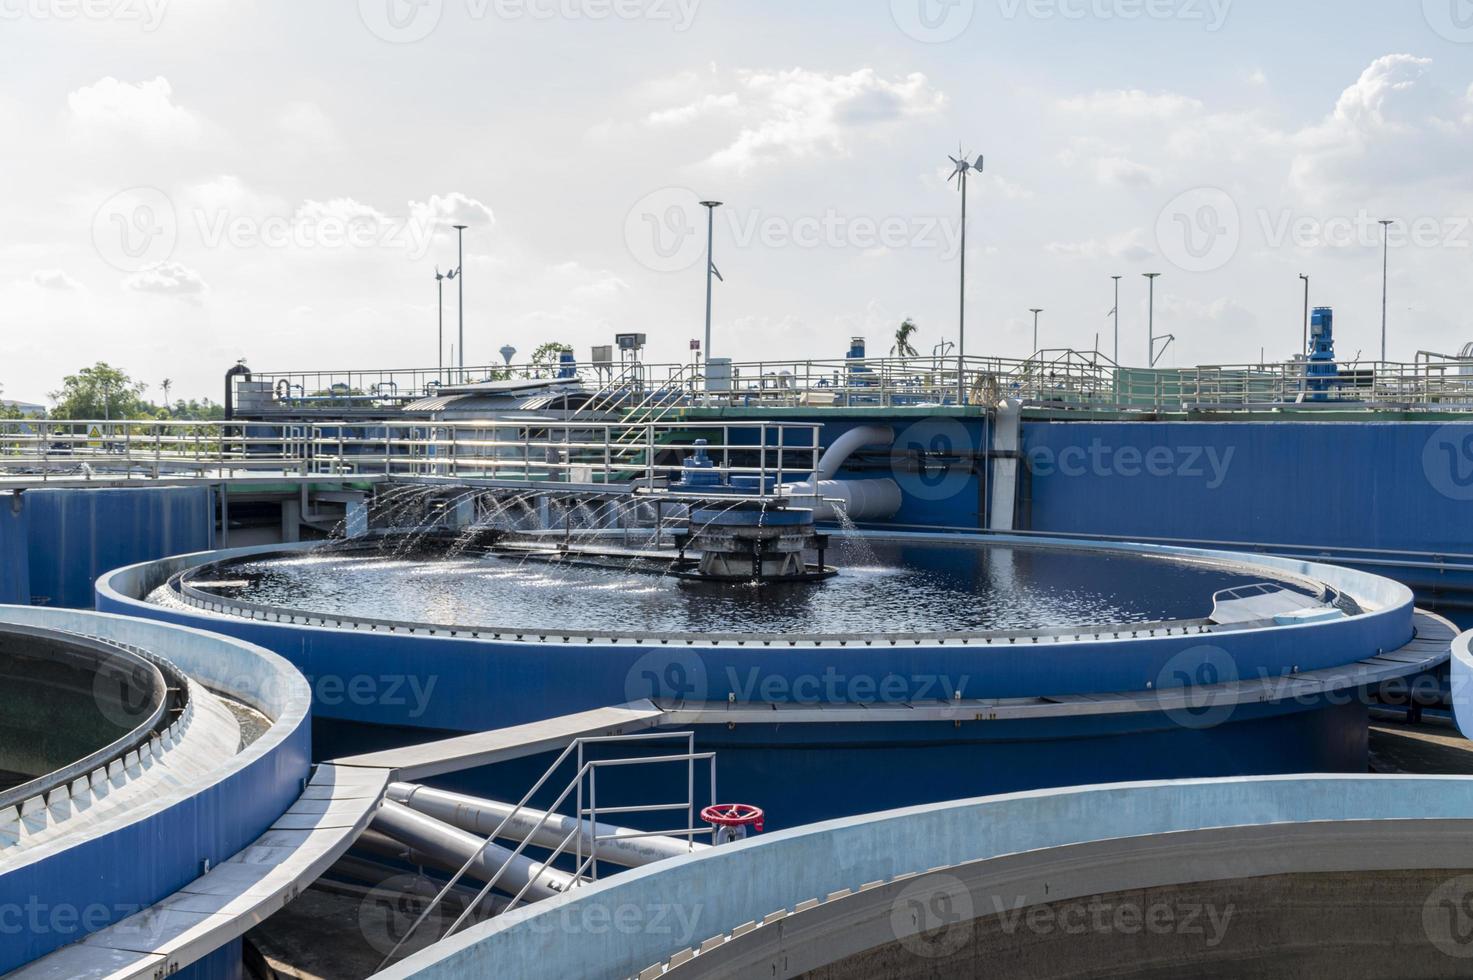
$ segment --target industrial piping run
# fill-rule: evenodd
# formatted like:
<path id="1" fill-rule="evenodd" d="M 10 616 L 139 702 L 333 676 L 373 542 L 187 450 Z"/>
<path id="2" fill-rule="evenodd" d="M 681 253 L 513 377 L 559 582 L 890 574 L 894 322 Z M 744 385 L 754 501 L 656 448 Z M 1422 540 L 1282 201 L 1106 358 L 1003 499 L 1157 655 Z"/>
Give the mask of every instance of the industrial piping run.
<path id="1" fill-rule="evenodd" d="M 532 844 L 554 850 L 572 834 L 578 822 L 571 817 L 524 807 L 518 810 L 510 804 L 463 795 L 409 783 L 394 783 L 388 787 L 387 798 L 443 823 L 485 837 L 500 829 L 499 836 L 516 841 L 526 840 L 530 834 Z M 633 868 L 707 849 L 710 845 L 669 836 L 645 836 L 641 831 L 603 823 L 592 824 L 583 820 L 582 853 L 588 854 L 596 836 L 598 860 Z"/>
<path id="2" fill-rule="evenodd" d="M 814 506 L 816 520 L 837 521 L 841 512 L 852 521 L 884 520 L 894 516 L 902 505 L 902 492 L 895 480 L 888 478 L 853 480 L 836 480 L 835 475 L 855 452 L 867 446 L 889 447 L 894 443 L 895 433 L 891 426 L 858 426 L 840 435 L 824 453 L 815 471 L 808 480 L 787 485 L 783 490 L 788 496 L 816 498 Z"/>

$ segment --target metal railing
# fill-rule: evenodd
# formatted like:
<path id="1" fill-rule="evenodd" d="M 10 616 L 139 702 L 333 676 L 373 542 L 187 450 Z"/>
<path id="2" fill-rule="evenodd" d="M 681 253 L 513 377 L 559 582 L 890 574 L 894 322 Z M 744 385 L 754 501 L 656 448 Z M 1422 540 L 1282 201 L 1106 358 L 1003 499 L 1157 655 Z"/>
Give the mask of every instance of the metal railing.
<path id="1" fill-rule="evenodd" d="M 1028 359 L 953 356 L 760 360 L 734 363 L 708 378 L 702 368 L 691 364 L 627 363 L 616 371 L 606 366 L 579 366 L 567 381 L 587 393 L 577 418 L 604 412 L 626 412 L 638 419 L 657 403 L 661 419 L 684 407 L 918 407 L 955 405 L 959 389 L 971 405 L 990 405 L 1002 398 L 1014 398 L 1027 405 L 1065 411 L 1167 412 L 1198 408 L 1226 410 L 1351 403 L 1368 407 L 1417 410 L 1473 411 L 1473 358 L 1421 352 L 1409 363 L 1344 360 L 1333 363 L 1329 377 L 1311 376 L 1307 360 L 1167 368 L 1119 367 L 1099 352 L 1067 350 L 1041 351 Z M 379 370 L 364 372 L 323 372 L 310 375 L 263 373 L 253 377 L 292 392 L 326 384 L 365 404 L 397 404 L 438 390 L 435 372 Z M 466 369 L 467 379 L 556 377 L 557 368 L 526 366 Z M 312 405 L 289 399 L 277 405 L 281 412 Z M 375 392 L 396 392 L 394 400 L 375 399 Z"/>
<path id="2" fill-rule="evenodd" d="M 819 424 L 796 422 L 666 422 L 611 423 L 533 420 L 473 422 L 388 422 L 328 424 L 125 422 L 33 420 L 0 422 L 0 473 L 39 478 L 151 480 L 186 475 L 227 479 L 240 471 L 315 476 L 476 480 L 539 484 L 564 484 L 655 487 L 679 481 L 684 457 L 693 454 L 699 439 L 725 476 L 754 475 L 760 488 L 807 476 L 815 470 L 822 450 Z"/>
<path id="3" fill-rule="evenodd" d="M 1001 395 L 1040 400 L 1075 400 L 1108 392 L 1113 364 L 1097 352 L 1044 351 L 1025 359 L 950 356 L 760 360 L 733 363 L 708 382 L 703 367 L 686 363 L 628 362 L 621 366 L 578 364 L 564 380 L 590 392 L 581 415 L 604 411 L 627 411 L 658 398 L 672 409 L 684 405 L 955 405 L 959 388 L 968 392 L 968 402 L 983 403 Z M 265 404 L 238 397 L 243 411 L 256 414 L 297 411 L 305 415 L 337 409 L 386 410 L 437 394 L 450 386 L 508 379 L 558 379 L 569 372 L 561 365 L 514 365 L 466 368 L 463 372 L 432 369 L 378 369 L 362 371 L 255 372 L 248 383 Z"/>
<path id="4" fill-rule="evenodd" d="M 536 825 L 523 836 L 517 847 L 485 883 L 439 939 L 446 939 L 461 928 L 567 799 L 576 792 L 574 827 L 512 898 L 504 911 L 511 911 L 553 864 L 567 852 L 570 842 L 577 841 L 572 879 L 575 888 L 586 880 L 597 880 L 597 849 L 601 840 L 661 836 L 684 836 L 692 846 L 697 835 L 714 835 L 714 827 L 695 827 L 695 768 L 698 761 L 708 762 L 710 773 L 709 795 L 712 802 L 717 802 L 715 752 L 696 752 L 694 731 L 581 737 L 572 741 L 441 889 L 381 961 L 377 969 L 382 970 L 405 945 L 490 846 L 530 806 L 530 802 L 576 750 L 576 774 L 550 806 L 546 807 Z M 596 803 L 596 773 L 598 768 L 682 763 L 687 764 L 687 797 L 682 803 L 597 808 Z M 598 835 L 598 815 L 679 810 L 687 810 L 686 826 L 680 829 L 603 837 Z M 584 746 L 596 744 L 667 741 L 685 740 L 686 752 L 669 755 L 591 760 L 585 759 Z M 583 784 L 586 776 L 590 784 L 589 807 L 583 806 Z M 581 848 L 586 836 L 590 841 L 586 859 Z M 584 877 L 591 870 L 592 878 Z"/>
<path id="5" fill-rule="evenodd" d="M 0 421 L 0 472 L 39 476 L 43 480 L 65 474 L 114 479 L 155 479 L 178 475 L 232 475 L 239 471 L 266 470 L 306 474 L 309 466 L 307 428 L 300 425 L 272 425 L 211 422 L 23 419 Z"/>

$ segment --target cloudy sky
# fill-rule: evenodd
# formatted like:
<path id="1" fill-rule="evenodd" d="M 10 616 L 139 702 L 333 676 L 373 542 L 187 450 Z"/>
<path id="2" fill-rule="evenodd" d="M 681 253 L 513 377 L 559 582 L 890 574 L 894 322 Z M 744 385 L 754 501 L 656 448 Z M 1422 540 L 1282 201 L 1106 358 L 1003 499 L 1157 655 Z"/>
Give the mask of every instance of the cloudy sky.
<path id="1" fill-rule="evenodd" d="M 6 397 L 42 402 L 64 373 L 101 358 L 185 396 L 219 395 L 221 373 L 242 356 L 258 370 L 429 365 L 437 362 L 435 271 L 455 265 L 454 222 L 465 223 L 466 358 L 488 364 L 508 341 L 526 353 L 546 339 L 587 347 L 628 329 L 650 334 L 652 359 L 682 360 L 703 316 L 704 198 L 718 198 L 715 353 L 743 358 L 841 355 L 852 333 L 885 350 L 898 319 L 915 317 L 923 351 L 956 335 L 958 195 L 947 183 L 947 153 L 986 154 L 985 173 L 971 184 L 968 351 L 1023 356 L 1032 348 L 1030 307 L 1043 307 L 1043 346 L 1111 347 L 1111 275 L 1123 275 L 1121 360 L 1145 361 L 1145 272 L 1158 272 L 1157 327 L 1179 338 L 1164 363 L 1230 363 L 1291 356 L 1299 345 L 1302 272 L 1312 276 L 1314 302 L 1335 305 L 1342 354 L 1379 352 L 1382 217 L 1400 219 L 1391 246 L 1391 357 L 1473 342 L 1473 4 L 1466 0 L 542 0 L 0 0 L 0 381 Z"/>

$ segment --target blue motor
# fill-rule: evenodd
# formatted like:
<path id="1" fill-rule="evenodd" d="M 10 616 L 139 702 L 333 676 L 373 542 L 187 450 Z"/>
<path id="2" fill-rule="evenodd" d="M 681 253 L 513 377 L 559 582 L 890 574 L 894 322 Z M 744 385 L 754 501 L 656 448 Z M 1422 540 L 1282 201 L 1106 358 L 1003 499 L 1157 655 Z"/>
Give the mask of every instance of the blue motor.
<path id="1" fill-rule="evenodd" d="M 852 386 L 864 386 L 874 383 L 864 377 L 873 371 L 866 364 L 866 342 L 864 337 L 851 337 L 851 346 L 846 355 L 846 366 L 849 377 L 848 383 Z"/>
<path id="2" fill-rule="evenodd" d="M 1320 307 L 1313 311 L 1310 327 L 1310 349 L 1305 373 L 1311 400 L 1325 400 L 1328 392 L 1338 382 L 1338 370 L 1335 361 L 1332 308 Z"/>
<path id="3" fill-rule="evenodd" d="M 573 379 L 577 377 L 577 371 L 576 358 L 572 351 L 561 351 L 559 359 L 559 370 L 557 376 L 560 379 Z"/>
<path id="4" fill-rule="evenodd" d="M 693 444 L 695 454 L 685 458 L 682 464 L 681 487 L 688 490 L 699 491 L 721 490 L 726 488 L 721 475 L 707 451 L 708 441 L 704 439 L 697 439 Z"/>

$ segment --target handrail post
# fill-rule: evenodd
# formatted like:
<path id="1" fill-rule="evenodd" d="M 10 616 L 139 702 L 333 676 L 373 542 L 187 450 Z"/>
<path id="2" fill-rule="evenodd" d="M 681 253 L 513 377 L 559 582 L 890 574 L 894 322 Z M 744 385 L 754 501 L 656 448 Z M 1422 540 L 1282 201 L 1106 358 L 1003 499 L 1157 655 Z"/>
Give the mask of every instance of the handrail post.
<path id="1" fill-rule="evenodd" d="M 593 829 L 597 827 L 596 783 L 597 762 L 590 763 L 589 774 L 590 787 L 589 792 L 590 803 L 589 807 L 590 827 L 591 833 L 597 834 Z M 590 866 L 593 881 L 598 882 L 598 867 L 597 842 L 595 839 L 591 844 Z"/>

